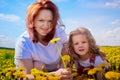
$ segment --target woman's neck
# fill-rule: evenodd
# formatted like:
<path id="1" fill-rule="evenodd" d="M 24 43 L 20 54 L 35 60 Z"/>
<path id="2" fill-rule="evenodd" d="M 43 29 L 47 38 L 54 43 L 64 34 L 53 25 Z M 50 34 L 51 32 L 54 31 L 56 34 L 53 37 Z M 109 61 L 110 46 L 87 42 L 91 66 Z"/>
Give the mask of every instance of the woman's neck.
<path id="1" fill-rule="evenodd" d="M 43 41 L 43 38 L 45 37 L 42 36 L 37 37 L 39 38 L 39 42 L 46 46 L 47 46 L 49 42 L 47 42 Z"/>

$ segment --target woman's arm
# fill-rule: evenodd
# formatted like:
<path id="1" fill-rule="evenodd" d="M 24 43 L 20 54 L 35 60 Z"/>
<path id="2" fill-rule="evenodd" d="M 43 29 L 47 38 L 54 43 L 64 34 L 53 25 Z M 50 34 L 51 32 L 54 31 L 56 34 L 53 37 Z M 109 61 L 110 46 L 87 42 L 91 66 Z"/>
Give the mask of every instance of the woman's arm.
<path id="1" fill-rule="evenodd" d="M 33 67 L 33 60 L 31 59 L 17 59 L 18 63 L 18 67 L 24 67 L 26 69 L 25 72 L 28 78 L 28 80 L 34 80 L 34 76 L 30 75 L 30 72 Z"/>
<path id="2" fill-rule="evenodd" d="M 26 74 L 30 74 L 30 71 L 33 67 L 33 60 L 31 59 L 17 59 L 18 63 L 18 67 L 24 67 L 26 69 L 25 72 Z"/>
<path id="3" fill-rule="evenodd" d="M 34 67 L 40 70 L 42 67 L 44 65 L 39 63 L 41 62 L 35 61 L 34 63 L 32 59 L 19 59 L 17 60 L 19 64 L 18 63 L 19 66 L 17 67 L 24 67 L 26 69 L 25 72 L 27 74 L 28 80 L 34 80 L 34 76 L 30 75 L 30 70 Z M 66 79 L 71 80 L 72 78 L 71 71 L 66 69 L 61 69 L 63 68 L 56 70 L 58 71 L 50 72 L 50 74 L 56 74 L 63 80 L 68 80 Z"/>
<path id="4" fill-rule="evenodd" d="M 36 68 L 36 69 L 40 70 L 44 67 L 45 70 L 45 65 L 42 63 L 38 61 L 34 61 L 31 59 L 18 59 L 18 64 L 19 62 L 18 66 L 19 65 L 18 67 L 24 67 L 26 69 L 25 73 L 28 74 L 30 74 L 30 72 L 32 68 Z"/>
<path id="5" fill-rule="evenodd" d="M 39 70 L 41 70 L 46 71 L 46 67 L 45 64 L 41 63 L 43 62 L 38 61 L 34 61 L 33 63 L 33 67 Z"/>

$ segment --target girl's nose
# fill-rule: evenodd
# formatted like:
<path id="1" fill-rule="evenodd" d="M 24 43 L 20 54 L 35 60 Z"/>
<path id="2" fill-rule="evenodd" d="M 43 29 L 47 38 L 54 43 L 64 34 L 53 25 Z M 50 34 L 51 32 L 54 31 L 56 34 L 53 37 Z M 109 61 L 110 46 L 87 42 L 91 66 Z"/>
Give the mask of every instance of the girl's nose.
<path id="1" fill-rule="evenodd" d="M 82 43 L 79 43 L 79 47 L 83 46 L 82 45 Z"/>

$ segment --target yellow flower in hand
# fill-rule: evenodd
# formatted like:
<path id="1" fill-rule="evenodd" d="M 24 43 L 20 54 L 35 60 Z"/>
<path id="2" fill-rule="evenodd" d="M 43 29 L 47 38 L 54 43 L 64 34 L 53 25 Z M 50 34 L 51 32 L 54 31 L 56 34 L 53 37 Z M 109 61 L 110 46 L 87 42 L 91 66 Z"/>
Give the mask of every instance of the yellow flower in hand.
<path id="1" fill-rule="evenodd" d="M 70 56 L 69 55 L 65 55 L 63 56 L 62 57 L 63 61 L 66 62 L 70 62 Z"/>
<path id="2" fill-rule="evenodd" d="M 59 40 L 61 39 L 59 38 L 52 38 L 54 39 L 50 40 L 50 42 L 55 43 Z"/>
<path id="3" fill-rule="evenodd" d="M 60 56 L 63 63 L 65 69 L 66 69 L 66 65 L 63 59 L 62 58 L 61 51 L 59 49 L 59 45 L 58 47 L 57 41 L 61 39 L 59 38 L 54 38 L 49 42 L 55 43 L 56 47 L 57 50 Z"/>

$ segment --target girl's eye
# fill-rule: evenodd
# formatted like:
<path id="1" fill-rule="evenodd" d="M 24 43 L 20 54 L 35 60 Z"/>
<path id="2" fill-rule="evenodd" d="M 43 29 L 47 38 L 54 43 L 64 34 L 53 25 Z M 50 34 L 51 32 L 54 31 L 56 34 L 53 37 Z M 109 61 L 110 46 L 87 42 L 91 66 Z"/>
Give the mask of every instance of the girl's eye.
<path id="1" fill-rule="evenodd" d="M 81 43 L 87 43 L 85 41 Z"/>
<path id="2" fill-rule="evenodd" d="M 81 42 L 84 43 L 88 43 L 85 41 Z"/>

